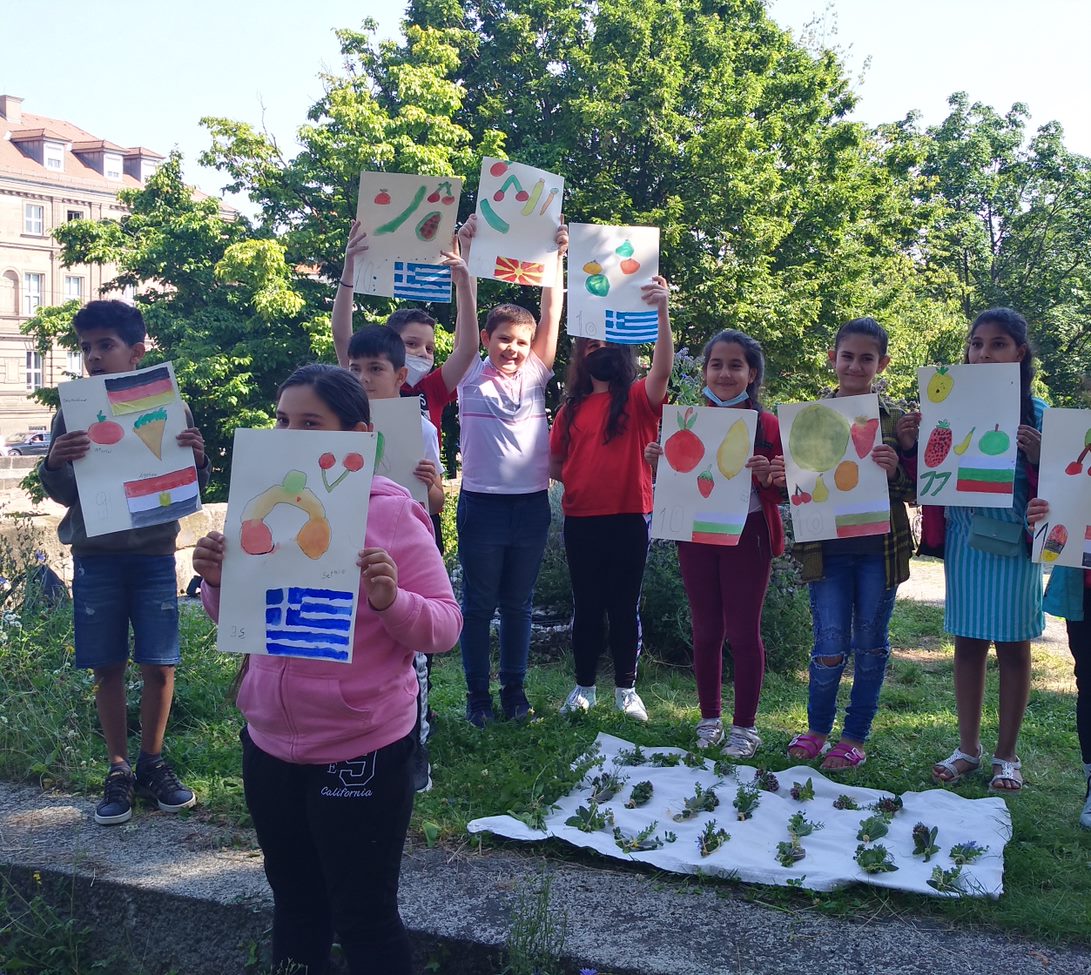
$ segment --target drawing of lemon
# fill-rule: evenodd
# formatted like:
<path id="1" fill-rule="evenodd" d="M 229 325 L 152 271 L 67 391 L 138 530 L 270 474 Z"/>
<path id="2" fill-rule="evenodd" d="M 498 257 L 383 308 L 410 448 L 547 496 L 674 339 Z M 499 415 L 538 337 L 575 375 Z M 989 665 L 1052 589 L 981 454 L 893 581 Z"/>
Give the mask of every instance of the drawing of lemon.
<path id="1" fill-rule="evenodd" d="M 789 448 L 792 458 L 799 467 L 820 473 L 830 470 L 843 458 L 850 438 L 850 423 L 841 413 L 821 404 L 813 404 L 800 411 L 792 424 L 789 439 Z"/>
<path id="2" fill-rule="evenodd" d="M 717 466 L 725 478 L 732 479 L 743 469 L 750 454 L 750 441 L 744 420 L 737 420 L 729 429 L 717 451 Z"/>

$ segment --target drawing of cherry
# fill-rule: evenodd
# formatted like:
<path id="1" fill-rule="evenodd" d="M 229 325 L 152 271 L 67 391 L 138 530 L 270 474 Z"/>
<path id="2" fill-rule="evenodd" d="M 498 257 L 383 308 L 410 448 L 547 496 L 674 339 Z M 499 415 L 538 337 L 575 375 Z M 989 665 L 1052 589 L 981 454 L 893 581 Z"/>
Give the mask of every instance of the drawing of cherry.
<path id="1" fill-rule="evenodd" d="M 529 193 L 524 190 L 519 190 L 516 195 L 516 200 L 519 202 L 524 202 L 529 199 Z"/>
<path id="2" fill-rule="evenodd" d="M 427 197 L 427 201 L 432 204 L 439 202 L 441 197 L 439 192 L 440 191 L 436 190 Z"/>
<path id="3" fill-rule="evenodd" d="M 454 202 L 455 198 L 453 195 L 450 195 L 442 197 L 441 202 L 445 205 L 450 205 Z"/>
<path id="4" fill-rule="evenodd" d="M 373 202 L 377 205 L 389 205 L 391 202 L 391 198 L 387 190 L 381 189 L 379 193 L 375 197 Z"/>
<path id="5" fill-rule="evenodd" d="M 507 170 L 508 166 L 506 162 L 502 161 L 496 161 L 490 168 L 491 176 L 498 177 L 504 174 Z"/>
<path id="6" fill-rule="evenodd" d="M 496 202 L 502 202 L 505 197 L 505 192 L 502 190 L 497 190 L 493 195 L 493 200 Z"/>
<path id="7" fill-rule="evenodd" d="M 343 463 L 344 467 L 349 471 L 356 472 L 362 469 L 364 465 L 364 459 L 360 453 L 350 453 L 344 458 Z"/>
<path id="8" fill-rule="evenodd" d="M 321 455 L 318 462 L 321 469 L 324 470 L 330 470 L 334 465 L 336 460 L 334 454 L 328 452 Z"/>
<path id="9" fill-rule="evenodd" d="M 1076 460 L 1070 463 L 1065 469 L 1066 475 L 1073 476 L 1079 475 L 1082 472 L 1084 460 L 1091 451 L 1091 428 L 1085 434 L 1083 448 Z M 1091 465 L 1089 465 L 1089 475 L 1091 475 Z"/>

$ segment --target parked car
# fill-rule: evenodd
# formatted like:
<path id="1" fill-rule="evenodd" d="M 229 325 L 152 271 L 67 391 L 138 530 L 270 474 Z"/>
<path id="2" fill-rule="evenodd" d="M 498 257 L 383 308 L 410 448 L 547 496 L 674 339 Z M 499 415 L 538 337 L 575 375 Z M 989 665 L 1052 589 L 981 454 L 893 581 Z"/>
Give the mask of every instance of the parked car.
<path id="1" fill-rule="evenodd" d="M 23 441 L 7 445 L 7 455 L 16 456 L 44 455 L 48 453 L 51 440 L 50 434 L 46 432 L 39 432 L 28 435 Z"/>

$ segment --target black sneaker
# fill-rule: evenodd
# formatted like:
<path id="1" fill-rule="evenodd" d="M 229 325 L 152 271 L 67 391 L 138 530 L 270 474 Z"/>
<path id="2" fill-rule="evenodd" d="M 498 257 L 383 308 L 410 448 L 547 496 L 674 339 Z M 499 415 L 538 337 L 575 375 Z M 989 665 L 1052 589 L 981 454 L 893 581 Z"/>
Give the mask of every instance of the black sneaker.
<path id="1" fill-rule="evenodd" d="M 126 822 L 131 818 L 135 781 L 134 773 L 127 767 L 117 767 L 109 772 L 104 783 L 104 798 L 96 807 L 94 818 L 96 823 L 103 825 L 114 825 Z"/>
<path id="2" fill-rule="evenodd" d="M 160 810 L 166 812 L 177 812 L 194 806 L 196 802 L 195 794 L 181 783 L 175 772 L 165 760 L 161 758 L 153 763 L 142 766 L 138 764 L 135 777 L 137 786 L 142 794 L 155 800 Z"/>
<path id="3" fill-rule="evenodd" d="M 430 757 L 428 749 L 426 745 L 418 741 L 412 757 L 414 790 L 421 793 L 430 791 L 432 787 Z"/>
<path id="4" fill-rule="evenodd" d="M 478 693 L 471 693 L 467 694 L 466 717 L 469 723 L 479 729 L 483 729 L 485 725 L 493 721 L 495 717 L 491 695 L 488 691 Z"/>
<path id="5" fill-rule="evenodd" d="M 527 698 L 522 684 L 510 687 L 502 687 L 500 693 L 502 710 L 505 718 L 509 720 L 525 720 L 533 716 L 534 712 Z"/>

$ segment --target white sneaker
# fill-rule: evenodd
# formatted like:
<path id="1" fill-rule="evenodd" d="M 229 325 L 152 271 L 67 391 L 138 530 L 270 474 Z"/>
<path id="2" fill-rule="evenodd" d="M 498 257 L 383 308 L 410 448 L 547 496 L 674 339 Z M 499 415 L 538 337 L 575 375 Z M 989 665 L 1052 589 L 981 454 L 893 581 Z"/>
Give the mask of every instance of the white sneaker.
<path id="1" fill-rule="evenodd" d="M 698 723 L 696 730 L 696 748 L 705 749 L 719 745 L 723 739 L 723 730 L 721 718 L 703 719 Z"/>
<path id="2" fill-rule="evenodd" d="M 763 741 L 758 735 L 755 728 L 745 728 L 733 725 L 728 740 L 722 750 L 722 754 L 736 758 L 752 758 Z"/>
<path id="3" fill-rule="evenodd" d="M 628 717 L 641 722 L 648 722 L 648 715 L 644 703 L 634 688 L 623 688 L 617 687 L 615 691 L 615 702 L 618 709 Z"/>
<path id="4" fill-rule="evenodd" d="M 596 705 L 596 687 L 576 685 L 574 689 L 570 692 L 560 709 L 561 714 L 585 712 Z"/>

